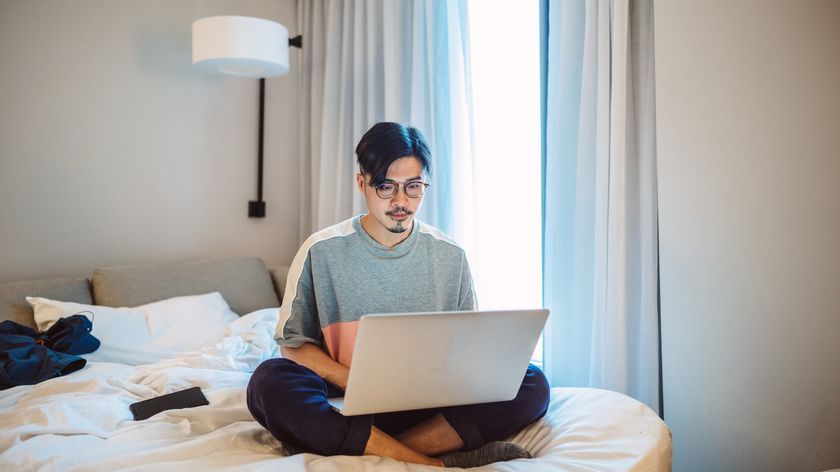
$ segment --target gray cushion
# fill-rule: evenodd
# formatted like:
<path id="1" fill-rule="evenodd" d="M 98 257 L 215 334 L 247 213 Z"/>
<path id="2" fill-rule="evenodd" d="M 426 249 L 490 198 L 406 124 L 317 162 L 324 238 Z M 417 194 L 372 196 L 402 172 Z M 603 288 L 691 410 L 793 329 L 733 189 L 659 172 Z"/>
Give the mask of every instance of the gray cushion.
<path id="1" fill-rule="evenodd" d="M 276 307 L 280 304 L 269 273 L 264 263 L 257 257 L 228 257 L 181 263 L 153 264 L 113 267 L 96 269 L 91 279 L 93 298 L 96 304 L 114 307 L 133 307 L 178 296 L 195 295 L 219 291 L 228 303 L 233 311 L 241 315 L 263 308 Z"/>
<path id="2" fill-rule="evenodd" d="M 0 320 L 11 320 L 30 327 L 35 328 L 32 308 L 24 298 L 28 296 L 34 296 L 47 298 L 55 300 L 88 304 L 93 304 L 88 279 L 84 277 L 72 277 L 70 278 L 60 278 L 26 281 L 9 282 L 0 284 Z"/>

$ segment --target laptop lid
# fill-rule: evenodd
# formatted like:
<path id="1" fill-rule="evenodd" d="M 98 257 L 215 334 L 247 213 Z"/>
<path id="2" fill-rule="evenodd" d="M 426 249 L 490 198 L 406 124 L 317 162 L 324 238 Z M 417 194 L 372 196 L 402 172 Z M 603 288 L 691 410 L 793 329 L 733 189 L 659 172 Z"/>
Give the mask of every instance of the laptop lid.
<path id="1" fill-rule="evenodd" d="M 511 400 L 516 396 L 548 315 L 548 309 L 529 310 L 382 314 L 364 315 L 360 321 L 347 387 L 341 410 L 343 415 L 356 415 Z"/>

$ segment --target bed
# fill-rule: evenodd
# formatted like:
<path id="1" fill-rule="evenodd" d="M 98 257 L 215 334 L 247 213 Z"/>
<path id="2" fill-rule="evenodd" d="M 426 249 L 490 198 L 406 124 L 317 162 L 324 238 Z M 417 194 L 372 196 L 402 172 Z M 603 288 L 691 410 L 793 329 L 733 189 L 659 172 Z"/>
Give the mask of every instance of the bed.
<path id="1" fill-rule="evenodd" d="M 43 326 L 65 310 L 88 308 L 95 313 L 93 333 L 103 342 L 99 350 L 89 355 L 83 369 L 33 385 L 23 385 L 0 391 L 0 470 L 18 471 L 39 470 L 97 471 L 106 470 L 217 470 L 406 471 L 441 470 L 377 457 L 323 456 L 312 454 L 285 455 L 283 445 L 253 420 L 245 405 L 245 389 L 251 373 L 262 361 L 279 355 L 273 336 L 285 274 L 283 267 L 270 270 L 257 258 L 236 257 L 172 264 L 129 266 L 98 269 L 89 277 L 0 283 L 0 320 L 11 320 L 34 327 Z M 655 471 L 671 469 L 671 434 L 662 420 L 642 403 L 612 391 L 584 388 L 553 388 L 547 415 L 510 439 L 530 451 L 535 458 L 494 464 L 470 470 L 485 471 Z M 134 402 L 199 385 L 210 402 L 208 406 L 162 412 L 144 421 L 133 421 L 128 406 Z M 149 333 L 134 323 L 144 315 Z"/>

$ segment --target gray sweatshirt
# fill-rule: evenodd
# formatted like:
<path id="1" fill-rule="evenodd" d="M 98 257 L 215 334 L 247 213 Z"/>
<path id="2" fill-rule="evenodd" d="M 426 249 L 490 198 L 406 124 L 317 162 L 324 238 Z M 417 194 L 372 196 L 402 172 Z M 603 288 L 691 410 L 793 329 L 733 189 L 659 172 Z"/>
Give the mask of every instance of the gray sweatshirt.
<path id="1" fill-rule="evenodd" d="M 470 310 L 477 309 L 469 267 L 464 251 L 439 230 L 415 219 L 410 236 L 395 247 L 388 248 L 378 243 L 365 232 L 360 223 L 360 215 L 315 233 L 307 239 L 299 250 L 290 268 L 275 338 L 280 345 L 298 347 L 307 342 L 321 346 L 335 361 L 350 367 L 359 318 L 364 314 Z"/>

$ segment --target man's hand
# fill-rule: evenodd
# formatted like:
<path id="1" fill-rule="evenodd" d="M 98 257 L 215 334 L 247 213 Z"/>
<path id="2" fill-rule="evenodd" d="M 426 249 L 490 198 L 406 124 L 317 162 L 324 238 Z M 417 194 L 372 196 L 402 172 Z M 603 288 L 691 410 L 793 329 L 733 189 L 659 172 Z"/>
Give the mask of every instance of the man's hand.
<path id="1" fill-rule="evenodd" d="M 327 381 L 337 386 L 343 390 L 346 390 L 349 373 L 349 369 L 333 359 L 318 346 L 311 343 L 306 343 L 301 346 L 296 348 L 281 346 L 281 352 L 284 358 L 291 360 L 310 369 Z"/>

